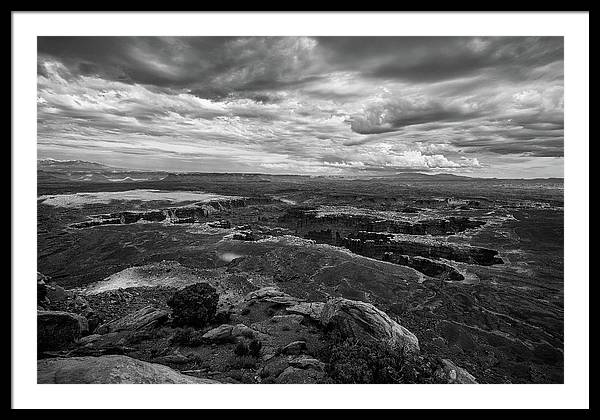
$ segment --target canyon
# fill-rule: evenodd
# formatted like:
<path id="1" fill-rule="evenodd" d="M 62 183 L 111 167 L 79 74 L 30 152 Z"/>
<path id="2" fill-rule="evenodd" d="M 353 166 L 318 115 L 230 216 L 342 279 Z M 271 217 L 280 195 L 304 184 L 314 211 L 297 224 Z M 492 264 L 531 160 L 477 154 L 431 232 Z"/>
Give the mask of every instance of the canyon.
<path id="1" fill-rule="evenodd" d="M 324 305 L 338 298 L 369 304 L 416 337 L 419 343 L 418 376 L 402 380 L 450 382 L 450 378 L 487 383 L 554 383 L 562 381 L 562 259 L 562 191 L 553 183 L 533 189 L 521 182 L 423 178 L 338 179 L 315 177 L 220 174 L 175 174 L 147 176 L 151 181 L 79 181 L 74 177 L 58 182 L 40 173 L 38 209 L 38 271 L 46 275 L 49 300 L 42 301 L 40 310 L 71 313 L 88 321 L 88 330 L 81 336 L 39 353 L 40 360 L 62 357 L 103 357 L 113 353 L 164 366 L 202 381 L 299 383 L 335 381 L 336 363 L 327 352 L 339 346 L 318 314 Z M 172 314 L 167 302 L 176 290 L 207 281 L 219 294 L 218 310 L 225 319 L 196 332 L 172 325 Z M 178 335 L 200 336 L 217 327 L 226 332 L 238 324 L 254 330 L 253 337 L 262 343 L 259 357 L 251 360 L 233 354 L 242 337 L 218 341 L 202 339 L 176 344 Z M 161 321 L 133 330 L 111 331 L 104 327 L 122 319 L 144 319 L 154 313 L 161 314 Z M 263 297 L 247 300 L 247 294 L 259 291 Z"/>

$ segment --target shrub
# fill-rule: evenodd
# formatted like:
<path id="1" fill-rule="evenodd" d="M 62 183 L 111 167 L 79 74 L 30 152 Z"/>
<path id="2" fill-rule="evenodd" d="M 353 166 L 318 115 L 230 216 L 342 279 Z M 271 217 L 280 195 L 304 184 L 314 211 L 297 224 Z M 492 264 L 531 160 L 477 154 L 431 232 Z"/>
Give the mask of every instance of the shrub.
<path id="1" fill-rule="evenodd" d="M 238 343 L 234 350 L 234 354 L 241 357 L 243 356 L 247 356 L 250 352 L 248 345 L 244 342 L 243 341 L 239 343 Z"/>
<path id="2" fill-rule="evenodd" d="M 230 367 L 235 369 L 246 368 L 256 368 L 257 364 L 257 359 L 251 356 L 245 355 L 247 356 L 243 356 L 237 357 L 230 363 Z M 232 372 L 228 373 L 231 374 Z"/>
<path id="3" fill-rule="evenodd" d="M 184 327 L 186 328 L 177 329 L 170 339 L 171 344 L 188 346 L 193 347 L 198 346 L 202 344 L 202 332 L 198 331 L 191 327 Z"/>
<path id="4" fill-rule="evenodd" d="M 258 358 L 262 347 L 262 343 L 258 340 L 254 339 L 255 340 L 250 341 L 248 347 L 250 355 L 251 355 Z"/>
<path id="5" fill-rule="evenodd" d="M 219 325 L 228 323 L 231 319 L 231 313 L 229 312 L 217 312 L 213 320 L 214 323 Z"/>
<path id="6" fill-rule="evenodd" d="M 334 342 L 328 353 L 324 358 L 328 363 L 327 372 L 335 383 L 377 383 L 381 384 L 400 383 L 430 383 L 439 382 L 434 374 L 437 363 L 426 357 L 407 354 L 381 343 L 363 342 L 348 339 Z"/>
<path id="7" fill-rule="evenodd" d="M 205 327 L 215 316 L 219 297 L 215 289 L 207 283 L 196 283 L 174 293 L 167 303 L 172 308 L 174 325 L 189 325 L 199 327 Z"/>
<path id="8" fill-rule="evenodd" d="M 238 343 L 234 350 L 234 354 L 241 357 L 250 356 L 254 358 L 258 358 L 260 356 L 260 352 L 262 347 L 262 343 L 258 340 L 254 339 L 247 344 L 246 342 L 242 341 Z"/>

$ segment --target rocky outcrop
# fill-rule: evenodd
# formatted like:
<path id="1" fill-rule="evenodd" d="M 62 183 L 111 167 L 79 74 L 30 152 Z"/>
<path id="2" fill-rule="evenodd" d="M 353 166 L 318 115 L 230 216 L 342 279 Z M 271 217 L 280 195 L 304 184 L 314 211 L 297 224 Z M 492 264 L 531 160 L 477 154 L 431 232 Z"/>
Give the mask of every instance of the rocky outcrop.
<path id="1" fill-rule="evenodd" d="M 416 256 L 411 257 L 406 255 L 397 254 L 390 252 L 386 252 L 383 256 L 382 260 L 405 266 L 410 267 L 428 276 L 449 281 L 460 281 L 464 280 L 464 276 L 458 272 L 455 268 L 447 264 L 427 258 Z"/>
<path id="2" fill-rule="evenodd" d="M 238 337 L 253 338 L 258 332 L 249 327 L 243 324 L 232 325 L 228 324 L 223 324 L 206 332 L 202 337 L 205 340 L 215 342 L 231 341 Z"/>
<path id="3" fill-rule="evenodd" d="M 397 234 L 420 235 L 446 235 L 459 233 L 469 229 L 477 228 L 485 224 L 485 221 L 474 220 L 467 217 L 457 216 L 416 220 L 402 220 L 383 215 L 371 214 L 364 214 L 361 209 L 340 208 L 338 212 L 330 209 L 327 214 L 323 214 L 317 209 L 309 209 L 297 207 L 288 209 L 281 221 L 291 226 L 299 234 L 307 238 L 334 244 L 339 244 L 340 240 L 350 235 L 361 231 L 370 232 L 385 232 Z M 351 214 L 353 209 L 358 214 Z"/>
<path id="4" fill-rule="evenodd" d="M 321 210 L 301 208 L 290 208 L 280 221 L 288 224 L 297 234 L 314 241 L 344 247 L 357 254 L 410 267 L 428 276 L 453 281 L 461 281 L 465 278 L 452 266 L 435 260 L 444 259 L 479 265 L 491 265 L 504 263 L 495 250 L 435 240 L 430 236 L 451 235 L 482 226 L 486 222 L 459 216 L 453 216 L 440 218 L 404 220 L 397 214 L 379 212 L 365 213 L 364 209 L 346 208 Z"/>
<path id="5" fill-rule="evenodd" d="M 307 343 L 304 341 L 299 340 L 290 343 L 284 346 L 281 350 L 282 354 L 292 355 L 296 355 L 300 354 L 307 349 Z"/>
<path id="6" fill-rule="evenodd" d="M 82 316 L 68 312 L 58 311 L 38 311 L 37 318 L 38 351 L 55 350 L 66 348 L 79 340 L 81 336 L 88 332 L 88 324 L 87 319 Z"/>
<path id="7" fill-rule="evenodd" d="M 325 371 L 325 363 L 324 363 L 317 359 L 306 355 L 302 355 L 293 359 L 289 362 L 290 366 L 301 369 L 313 369 L 321 372 Z"/>
<path id="8" fill-rule="evenodd" d="M 498 251 L 490 249 L 435 240 L 408 235 L 379 234 L 370 232 L 360 232 L 347 238 L 343 242 L 343 246 L 351 251 L 360 255 L 383 260 L 386 253 L 416 257 L 422 257 L 432 259 L 444 259 L 485 266 L 504 263 L 498 255 Z"/>
<path id="9" fill-rule="evenodd" d="M 75 296 L 73 292 L 67 290 L 60 286 L 54 284 L 46 285 L 46 296 L 50 301 L 59 302 L 65 301 L 69 299 L 73 299 Z"/>
<path id="10" fill-rule="evenodd" d="M 269 286 L 251 292 L 246 295 L 245 300 L 248 302 L 263 301 L 280 305 L 285 306 L 293 306 L 299 304 L 301 301 L 301 299 L 292 296 L 280 290 L 275 287 Z"/>
<path id="11" fill-rule="evenodd" d="M 303 302 L 286 308 L 287 311 L 294 314 L 299 314 L 305 316 L 314 321 L 320 321 L 321 316 L 325 303 L 321 302 Z"/>
<path id="12" fill-rule="evenodd" d="M 70 226 L 78 229 L 111 224 L 129 224 L 141 222 L 166 222 L 175 224 L 192 223 L 199 223 L 206 222 L 210 216 L 225 210 L 243 207 L 250 205 L 271 203 L 272 199 L 256 197 L 257 198 L 235 198 L 224 200 L 218 200 L 200 203 L 192 205 L 144 211 L 126 211 L 114 213 L 93 215 L 89 217 L 90 220 L 71 224 Z M 229 227 L 228 223 L 223 225 Z"/>
<path id="13" fill-rule="evenodd" d="M 184 375 L 166 366 L 146 362 L 120 355 L 108 355 L 96 357 L 90 356 L 66 358 L 54 358 L 38 360 L 37 375 L 39 384 L 211 384 L 218 383 L 217 381 Z"/>
<path id="14" fill-rule="evenodd" d="M 99 334 L 105 334 L 111 332 L 126 331 L 137 331 L 150 328 L 159 324 L 167 320 L 169 316 L 168 312 L 149 305 L 139 310 L 120 318 L 101 325 L 94 331 Z"/>
<path id="15" fill-rule="evenodd" d="M 395 348 L 399 348 L 408 353 L 419 352 L 419 345 L 417 337 L 408 330 L 390 318 L 387 314 L 368 303 L 340 298 L 336 298 L 326 302 L 321 315 L 321 323 L 327 328 L 337 331 L 342 337 L 355 339 L 361 341 L 375 341 L 385 343 Z"/>
<path id="16" fill-rule="evenodd" d="M 245 300 L 247 301 L 260 300 L 268 298 L 279 297 L 286 296 L 286 293 L 280 290 L 275 287 L 270 286 L 268 287 L 264 287 L 249 293 L 245 296 Z"/>

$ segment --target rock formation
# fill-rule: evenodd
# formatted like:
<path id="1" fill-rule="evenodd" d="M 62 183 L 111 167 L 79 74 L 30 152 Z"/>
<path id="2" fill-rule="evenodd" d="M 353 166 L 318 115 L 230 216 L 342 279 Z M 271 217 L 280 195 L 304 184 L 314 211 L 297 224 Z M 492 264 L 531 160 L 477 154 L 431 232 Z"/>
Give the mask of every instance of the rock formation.
<path id="1" fill-rule="evenodd" d="M 476 378 L 463 368 L 457 366 L 451 361 L 447 359 L 441 359 L 442 367 L 435 373 L 439 378 L 444 380 L 450 384 L 477 384 Z"/>
<path id="2" fill-rule="evenodd" d="M 336 244 L 342 239 L 354 233 L 361 232 L 385 232 L 395 234 L 422 235 L 446 235 L 459 233 L 469 229 L 477 228 L 485 224 L 485 222 L 460 216 L 453 216 L 441 218 L 433 218 L 410 220 L 399 220 L 376 215 L 358 214 L 349 214 L 347 208 L 341 209 L 337 212 L 331 211 L 325 214 L 321 214 L 318 209 L 311 209 L 296 207 L 287 210 L 281 221 L 288 224 L 304 237 L 317 240 L 321 239 L 329 243 Z"/>
<path id="3" fill-rule="evenodd" d="M 70 226 L 78 229 L 111 224 L 129 224 L 141 222 L 166 222 L 175 224 L 207 222 L 209 216 L 220 212 L 224 210 L 245 207 L 249 205 L 270 203 L 271 199 L 256 197 L 258 198 L 235 198 L 223 200 L 218 200 L 179 207 L 174 207 L 144 211 L 127 211 L 105 214 L 100 214 L 89 216 L 90 220 L 71 224 Z"/>
<path id="4" fill-rule="evenodd" d="M 62 349 L 75 343 L 84 334 L 88 333 L 88 324 L 87 319 L 82 316 L 76 314 L 60 311 L 38 311 L 37 317 L 38 339 L 38 351 Z"/>
<path id="5" fill-rule="evenodd" d="M 390 318 L 387 314 L 368 303 L 340 298 L 335 298 L 327 302 L 323 308 L 321 315 L 321 322 L 326 328 L 335 330 L 345 338 L 351 338 L 361 341 L 379 341 L 409 353 L 419 352 L 419 345 L 417 337 L 408 330 Z"/>
<path id="6" fill-rule="evenodd" d="M 170 314 L 167 311 L 158 309 L 151 306 L 146 306 L 146 307 L 120 318 L 101 325 L 94 331 L 99 334 L 103 334 L 111 332 L 116 332 L 125 330 L 132 331 L 137 331 L 155 326 L 167 320 Z"/>
<path id="7" fill-rule="evenodd" d="M 154 363 L 150 363 L 120 355 L 107 355 L 96 357 L 91 356 L 64 358 L 54 358 L 38 360 L 38 383 L 43 384 L 167 384 L 213 384 L 218 382 L 213 380 L 194 377 L 181 374 L 169 367 Z"/>

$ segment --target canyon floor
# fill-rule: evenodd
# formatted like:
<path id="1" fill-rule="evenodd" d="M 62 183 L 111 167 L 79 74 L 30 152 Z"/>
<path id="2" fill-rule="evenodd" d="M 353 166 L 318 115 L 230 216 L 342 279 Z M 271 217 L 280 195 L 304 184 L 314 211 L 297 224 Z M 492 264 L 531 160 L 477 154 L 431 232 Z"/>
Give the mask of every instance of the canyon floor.
<path id="1" fill-rule="evenodd" d="M 196 383 L 327 383 L 344 381 L 339 362 L 331 353 L 340 349 L 322 317 L 342 299 L 360 319 L 392 325 L 382 334 L 412 334 L 418 341 L 419 360 L 412 373 L 398 378 L 429 383 L 563 383 L 563 186 L 560 180 L 506 180 L 411 174 L 367 179 L 237 174 L 131 174 L 116 181 L 74 172 L 38 171 L 38 280 L 43 294 L 38 303 L 38 382 L 77 382 L 146 381 L 138 372 L 152 370 L 152 381 Z M 209 283 L 219 295 L 217 320 L 201 329 L 174 325 L 167 301 L 178 290 L 199 282 Z M 54 333 L 42 338 L 44 327 L 56 334 L 58 321 L 47 321 L 53 316 L 73 317 L 84 324 L 71 338 L 57 341 Z M 251 356 L 236 350 L 245 339 L 260 341 L 260 350 Z"/>

